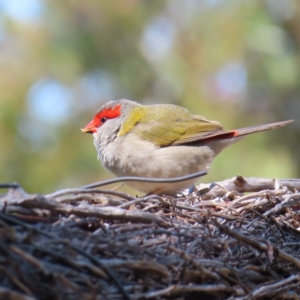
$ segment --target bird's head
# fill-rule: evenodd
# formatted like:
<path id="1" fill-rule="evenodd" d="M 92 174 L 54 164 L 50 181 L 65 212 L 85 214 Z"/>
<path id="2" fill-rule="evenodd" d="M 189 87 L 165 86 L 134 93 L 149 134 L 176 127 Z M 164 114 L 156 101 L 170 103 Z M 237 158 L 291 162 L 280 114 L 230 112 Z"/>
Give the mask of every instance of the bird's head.
<path id="1" fill-rule="evenodd" d="M 121 113 L 121 105 L 117 103 L 119 101 L 113 101 L 116 103 L 114 103 L 110 102 L 103 107 L 99 110 L 91 121 L 82 129 L 80 130 L 84 133 L 90 133 L 92 134 L 97 132 L 99 127 L 101 127 L 108 121 L 113 120 L 120 117 Z"/>
<path id="2" fill-rule="evenodd" d="M 129 119 L 131 119 L 131 113 L 142 105 L 130 100 L 123 99 L 119 100 L 106 102 L 95 115 L 93 119 L 81 130 L 84 133 L 89 133 L 93 134 L 95 139 L 105 139 L 110 141 L 116 137 L 122 126 L 127 124 Z"/>

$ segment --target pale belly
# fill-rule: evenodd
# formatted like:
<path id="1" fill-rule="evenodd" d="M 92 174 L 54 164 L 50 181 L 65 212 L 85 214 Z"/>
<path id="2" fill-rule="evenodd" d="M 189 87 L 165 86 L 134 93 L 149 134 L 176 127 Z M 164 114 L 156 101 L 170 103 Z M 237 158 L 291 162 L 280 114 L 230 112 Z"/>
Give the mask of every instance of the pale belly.
<path id="1" fill-rule="evenodd" d="M 120 143 L 113 142 L 106 146 L 104 151 L 99 154 L 102 164 L 110 171 L 120 177 L 127 176 L 131 176 L 153 178 L 170 178 L 179 177 L 205 170 L 207 170 L 214 157 L 214 153 L 209 146 L 173 146 L 162 148 L 155 147 L 151 142 L 131 140 L 127 137 L 126 144 L 124 140 Z M 175 195 L 182 190 L 191 186 L 197 179 L 186 180 L 188 181 L 173 183 L 157 183 L 135 182 L 125 182 L 131 187 L 146 193 L 168 194 Z"/>

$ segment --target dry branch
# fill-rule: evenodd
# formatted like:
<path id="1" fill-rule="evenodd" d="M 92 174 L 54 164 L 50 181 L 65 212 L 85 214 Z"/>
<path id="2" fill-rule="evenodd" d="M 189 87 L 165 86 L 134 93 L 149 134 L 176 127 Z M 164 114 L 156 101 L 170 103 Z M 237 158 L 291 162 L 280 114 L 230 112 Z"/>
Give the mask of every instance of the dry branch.
<path id="1" fill-rule="evenodd" d="M 299 180 L 277 180 L 258 178 L 244 178 L 240 176 L 201 189 L 199 193 L 194 193 L 177 198 L 152 195 L 138 198 L 119 192 L 96 189 L 68 189 L 45 195 L 29 195 L 16 184 L 0 185 L 9 191 L 0 196 L 0 287 L 0 299 L 81 299 L 85 300 L 104 299 L 178 299 L 209 298 L 213 300 L 228 299 L 272 299 L 276 296 L 287 299 L 298 299 L 300 294 L 300 242 L 300 205 Z"/>
<path id="2" fill-rule="evenodd" d="M 300 190 L 300 179 L 281 179 L 261 178 L 253 177 L 249 178 L 245 178 L 239 175 L 230 179 L 214 183 L 211 189 L 206 195 L 210 197 L 223 196 L 228 191 L 230 192 L 234 191 L 239 193 L 252 192 L 256 192 L 266 190 L 272 190 L 277 189 L 277 186 L 285 187 L 291 191 L 296 191 Z"/>

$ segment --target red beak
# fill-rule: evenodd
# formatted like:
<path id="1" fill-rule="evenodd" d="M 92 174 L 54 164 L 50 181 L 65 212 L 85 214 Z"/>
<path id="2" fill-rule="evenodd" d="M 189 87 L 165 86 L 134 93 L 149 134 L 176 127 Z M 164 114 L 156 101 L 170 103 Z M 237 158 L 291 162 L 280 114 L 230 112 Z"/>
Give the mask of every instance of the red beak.
<path id="1" fill-rule="evenodd" d="M 90 122 L 82 129 L 80 130 L 84 133 L 93 133 L 97 132 L 97 127 L 93 119 L 91 122 Z"/>

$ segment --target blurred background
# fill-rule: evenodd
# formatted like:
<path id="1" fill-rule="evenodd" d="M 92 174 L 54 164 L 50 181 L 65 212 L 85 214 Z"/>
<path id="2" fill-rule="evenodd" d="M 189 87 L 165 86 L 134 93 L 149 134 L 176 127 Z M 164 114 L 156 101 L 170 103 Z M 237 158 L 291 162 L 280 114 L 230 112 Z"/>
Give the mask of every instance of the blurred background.
<path id="1" fill-rule="evenodd" d="M 227 149 L 215 159 L 209 174 L 202 181 L 206 182 L 222 180 L 238 175 L 264 177 L 299 177 L 300 173 L 300 2 L 296 0 L 171 0 L 167 1 L 117 0 L 112 1 L 78 0 L 0 0 L 0 183 L 18 181 L 26 191 L 34 193 L 46 193 L 62 188 L 75 187 L 112 177 L 97 161 L 92 135 L 82 134 L 79 130 L 88 123 L 103 103 L 111 99 L 128 98 L 145 104 L 160 103 L 173 103 L 186 107 L 192 112 L 220 122 L 228 129 L 291 119 L 296 121 L 284 128 L 248 137 L 238 144 Z"/>

